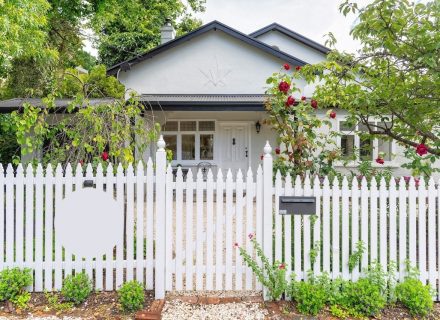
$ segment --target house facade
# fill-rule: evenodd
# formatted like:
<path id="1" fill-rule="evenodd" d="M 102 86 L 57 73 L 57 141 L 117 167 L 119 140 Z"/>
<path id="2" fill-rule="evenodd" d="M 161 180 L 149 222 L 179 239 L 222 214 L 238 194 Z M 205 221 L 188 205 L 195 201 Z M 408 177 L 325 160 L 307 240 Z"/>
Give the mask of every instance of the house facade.
<path id="1" fill-rule="evenodd" d="M 272 73 L 277 71 L 287 62 L 293 67 L 323 61 L 330 49 L 275 23 L 247 35 L 215 21 L 176 39 L 171 24 L 162 28 L 162 44 L 141 56 L 120 63 L 110 68 L 108 73 L 117 77 L 127 88 L 140 94 L 142 102 L 153 109 L 156 119 L 161 125 L 167 148 L 173 151 L 172 165 L 190 169 L 208 165 L 214 169 L 255 169 L 259 163 L 263 145 L 267 139 L 273 146 L 277 146 L 277 134 L 263 121 L 267 116 L 264 107 L 266 80 Z M 362 160 L 375 160 L 380 152 L 384 154 L 385 164 L 380 166 L 373 161 L 373 166 L 392 168 L 398 176 L 409 173 L 400 167 L 403 162 L 402 149 L 393 142 L 376 139 L 362 141 L 355 132 L 366 129 L 361 127 L 348 127 L 344 122 L 345 113 L 339 109 L 337 119 L 331 119 L 333 127 L 321 129 L 342 131 L 342 135 L 337 142 L 347 157 L 358 151 Z M 314 87 L 300 80 L 295 84 L 302 91 L 297 95 L 312 98 Z M 359 163 L 337 164 L 340 170 L 354 169 Z M 319 117 L 326 117 L 326 110 L 317 110 Z"/>

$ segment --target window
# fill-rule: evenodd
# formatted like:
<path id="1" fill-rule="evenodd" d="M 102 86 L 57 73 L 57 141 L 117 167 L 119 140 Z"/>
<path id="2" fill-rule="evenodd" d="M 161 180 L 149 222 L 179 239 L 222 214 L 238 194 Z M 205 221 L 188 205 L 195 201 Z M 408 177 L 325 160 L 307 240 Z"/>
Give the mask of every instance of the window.
<path id="1" fill-rule="evenodd" d="M 392 142 L 389 140 L 378 138 L 364 137 L 361 133 L 368 133 L 368 127 L 362 124 L 354 126 L 346 122 L 342 121 L 339 124 L 340 131 L 342 132 L 340 143 L 343 158 L 347 160 L 358 158 L 363 161 L 371 161 L 377 158 L 380 154 L 385 161 L 392 161 Z M 370 123 L 374 125 L 374 122 Z"/>
<path id="2" fill-rule="evenodd" d="M 195 121 L 183 120 L 181 121 L 167 121 L 162 127 L 162 129 L 167 148 L 173 152 L 173 160 L 178 161 L 199 161 L 214 160 L 215 123 L 215 121 Z"/>

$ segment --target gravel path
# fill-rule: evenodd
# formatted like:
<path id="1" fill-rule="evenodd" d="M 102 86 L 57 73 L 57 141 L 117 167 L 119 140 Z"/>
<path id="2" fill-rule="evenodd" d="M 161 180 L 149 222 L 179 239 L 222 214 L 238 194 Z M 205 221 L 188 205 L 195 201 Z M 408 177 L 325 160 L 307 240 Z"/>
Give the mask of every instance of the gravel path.
<path id="1" fill-rule="evenodd" d="M 66 316 L 59 318 L 61 317 L 51 316 L 45 316 L 41 317 L 37 316 L 30 316 L 25 319 L 30 320 L 84 320 L 84 318 L 82 318 Z M 18 318 L 18 317 L 13 316 L 9 317 L 6 317 L 0 316 L 0 320 L 23 320 L 23 317 Z"/>
<path id="2" fill-rule="evenodd" d="M 190 304 L 178 301 L 173 301 L 169 302 L 166 302 L 162 313 L 162 320 L 173 320 L 177 319 L 186 320 L 222 320 L 226 319 L 255 320 L 264 320 L 266 315 L 268 314 L 265 309 L 261 308 L 259 304 L 251 303 L 232 303 L 224 304 L 200 305 Z"/>

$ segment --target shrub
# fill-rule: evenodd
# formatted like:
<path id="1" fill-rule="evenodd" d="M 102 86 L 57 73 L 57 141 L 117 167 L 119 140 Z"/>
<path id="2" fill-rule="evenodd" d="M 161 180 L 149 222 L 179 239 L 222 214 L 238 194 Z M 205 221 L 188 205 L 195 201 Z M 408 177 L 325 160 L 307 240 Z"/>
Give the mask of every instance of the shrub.
<path id="1" fill-rule="evenodd" d="M 302 313 L 313 315 L 317 315 L 321 311 L 325 304 L 327 299 L 327 293 L 324 287 L 318 283 L 306 282 L 301 281 L 297 282 L 292 281 L 289 292 L 293 300 L 297 302 L 297 309 Z"/>
<path id="2" fill-rule="evenodd" d="M 135 281 L 131 281 L 123 284 L 118 291 L 118 297 L 121 304 L 123 310 L 128 312 L 140 310 L 143 307 L 145 298 L 144 293 L 144 289 L 141 283 Z"/>
<path id="3" fill-rule="evenodd" d="M 72 302 L 77 305 L 85 301 L 92 291 L 92 285 L 90 280 L 86 273 L 79 273 L 74 276 L 70 275 L 65 278 L 61 292 L 66 301 Z"/>
<path id="4" fill-rule="evenodd" d="M 413 278 L 406 278 L 403 282 L 398 284 L 396 287 L 396 294 L 397 300 L 401 302 L 405 306 L 409 309 L 411 315 L 425 317 L 433 308 L 433 302 L 431 293 L 431 289 L 429 285 L 424 285 L 420 280 Z"/>
<path id="5" fill-rule="evenodd" d="M 286 271 L 286 264 L 275 261 L 275 263 L 271 264 L 257 241 L 254 234 L 250 234 L 249 238 L 255 251 L 257 256 L 262 261 L 262 266 L 259 266 L 258 262 L 243 248 L 236 245 L 239 250 L 242 257 L 246 264 L 250 267 L 260 283 L 267 288 L 269 295 L 272 300 L 279 300 L 287 288 Z"/>
<path id="6" fill-rule="evenodd" d="M 20 308 L 25 308 L 30 298 L 30 294 L 25 291 L 25 287 L 32 285 L 32 274 L 30 269 L 25 269 L 14 268 L 10 269 L 5 269 L 0 272 L 0 301 L 10 300 L 10 301 Z"/>

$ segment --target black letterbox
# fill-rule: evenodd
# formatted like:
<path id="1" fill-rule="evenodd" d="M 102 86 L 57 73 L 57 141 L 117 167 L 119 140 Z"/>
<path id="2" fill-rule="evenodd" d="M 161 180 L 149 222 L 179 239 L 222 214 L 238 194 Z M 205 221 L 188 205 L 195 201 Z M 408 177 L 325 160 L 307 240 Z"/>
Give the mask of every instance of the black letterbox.
<path id="1" fill-rule="evenodd" d="M 279 213 L 282 215 L 311 215 L 316 214 L 316 197 L 310 196 L 279 196 Z"/>

